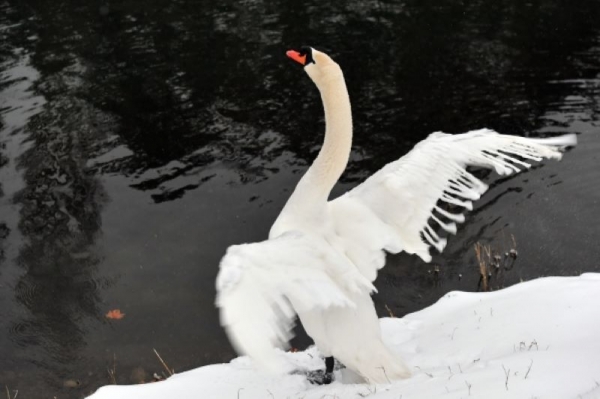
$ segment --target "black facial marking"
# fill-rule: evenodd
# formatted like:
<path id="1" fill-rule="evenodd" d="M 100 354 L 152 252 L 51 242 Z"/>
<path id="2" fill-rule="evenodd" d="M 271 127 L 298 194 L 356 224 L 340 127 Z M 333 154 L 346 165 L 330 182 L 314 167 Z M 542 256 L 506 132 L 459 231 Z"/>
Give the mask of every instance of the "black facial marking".
<path id="1" fill-rule="evenodd" d="M 307 65 L 310 63 L 315 63 L 315 62 L 312 55 L 312 48 L 308 46 L 302 46 L 299 51 L 300 56 L 301 55 L 305 55 L 306 57 L 306 61 L 305 65 Z"/>

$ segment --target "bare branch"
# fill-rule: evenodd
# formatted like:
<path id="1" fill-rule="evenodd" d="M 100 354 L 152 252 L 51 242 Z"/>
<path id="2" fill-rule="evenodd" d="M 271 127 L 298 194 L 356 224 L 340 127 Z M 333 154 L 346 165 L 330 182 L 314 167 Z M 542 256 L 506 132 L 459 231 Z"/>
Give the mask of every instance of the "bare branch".
<path id="1" fill-rule="evenodd" d="M 414 366 L 418 369 L 422 371 L 431 378 L 433 378 L 433 375 L 432 374 L 427 372 L 423 370 L 418 366 Z"/>

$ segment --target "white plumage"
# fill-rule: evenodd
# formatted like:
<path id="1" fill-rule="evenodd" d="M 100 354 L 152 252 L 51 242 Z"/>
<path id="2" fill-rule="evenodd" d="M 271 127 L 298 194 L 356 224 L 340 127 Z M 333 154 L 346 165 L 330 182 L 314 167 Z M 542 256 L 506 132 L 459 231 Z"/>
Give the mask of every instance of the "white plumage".
<path id="1" fill-rule="evenodd" d="M 283 358 L 273 349 L 288 344 L 296 315 L 323 355 L 332 356 L 370 382 L 381 383 L 410 376 L 410 371 L 397 356 L 391 353 L 382 342 L 378 319 L 370 296 L 378 270 L 385 265 L 385 252 L 396 253 L 403 251 L 417 255 L 427 262 L 431 260 L 430 246 L 442 252 L 447 240 L 437 235 L 440 229 L 453 234 L 464 219 L 462 211 L 448 211 L 446 205 L 472 210 L 472 201 L 480 198 L 488 187 L 466 169 L 468 165 L 491 168 L 503 176 L 530 167 L 528 161 L 562 157 L 559 149 L 576 144 L 576 135 L 570 135 L 548 139 L 532 139 L 502 135 L 487 129 L 456 135 L 433 133 L 402 158 L 387 165 L 351 191 L 332 201 L 328 201 L 329 193 L 347 164 L 352 138 L 352 123 L 350 105 L 341 68 L 324 53 L 309 48 L 304 54 L 309 61 L 304 68 L 320 90 L 326 114 L 326 132 L 323 147 L 316 160 L 301 180 L 272 228 L 267 241 L 231 246 L 222 260 L 217 281 L 217 304 L 221 313 L 221 322 L 237 351 L 250 356 L 261 366 L 274 371 L 290 371 Z"/>

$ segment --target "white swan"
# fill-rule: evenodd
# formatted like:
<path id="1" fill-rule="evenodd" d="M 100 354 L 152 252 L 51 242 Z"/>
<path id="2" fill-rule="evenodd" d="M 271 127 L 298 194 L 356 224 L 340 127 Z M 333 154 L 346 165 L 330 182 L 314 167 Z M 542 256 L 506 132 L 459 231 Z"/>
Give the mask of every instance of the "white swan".
<path id="1" fill-rule="evenodd" d="M 433 133 L 402 158 L 387 165 L 351 191 L 330 202 L 327 197 L 347 165 L 351 148 L 352 124 L 350 103 L 341 69 L 329 56 L 311 48 L 303 48 L 300 52 L 288 51 L 288 56 L 301 64 L 320 91 L 325 111 L 326 125 L 324 144 L 317 158 L 300 181 L 271 229 L 268 241 L 231 246 L 222 260 L 217 281 L 217 305 L 220 309 L 221 322 L 236 350 L 253 358 L 258 364 L 275 371 L 288 371 L 282 359 L 274 349 L 288 343 L 296 314 L 322 354 L 328 357 L 327 372 L 331 375 L 334 357 L 372 383 L 383 383 L 410 376 L 410 371 L 382 342 L 378 318 L 370 296 L 377 271 L 385 264 L 385 252 L 396 253 L 404 251 L 430 262 L 429 246 L 442 251 L 447 241 L 436 233 L 436 229 L 456 233 L 456 224 L 464 221 L 463 213 L 452 213 L 444 209 L 444 203 L 472 210 L 472 203 L 487 189 L 486 185 L 466 170 L 468 165 L 493 168 L 503 176 L 531 166 L 522 160 L 540 160 L 544 157 L 561 159 L 561 147 L 576 144 L 576 135 L 570 135 L 549 139 L 532 139 L 502 135 L 486 129 L 455 135 Z"/>

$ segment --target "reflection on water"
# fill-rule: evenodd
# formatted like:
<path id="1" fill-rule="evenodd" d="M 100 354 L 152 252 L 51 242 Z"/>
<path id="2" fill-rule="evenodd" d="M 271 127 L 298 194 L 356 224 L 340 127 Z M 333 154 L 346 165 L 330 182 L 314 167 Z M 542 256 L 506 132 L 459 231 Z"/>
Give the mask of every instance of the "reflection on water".
<path id="1" fill-rule="evenodd" d="M 80 356 L 79 352 L 85 344 L 85 330 L 79 321 L 86 316 L 98 318 L 99 289 L 109 283 L 106 277 L 96 277 L 97 256 L 91 248 L 100 226 L 100 214 L 104 193 L 96 177 L 84 170 L 88 156 L 87 142 L 97 140 L 98 130 L 89 128 L 96 123 L 94 111 L 86 102 L 76 98 L 79 68 L 76 61 L 60 69 L 47 74 L 42 78 L 33 66 L 36 55 L 31 56 L 26 48 L 15 46 L 4 65 L 2 82 L 4 89 L 2 94 L 3 126 L 2 135 L 6 164 L 3 169 L 5 200 L 3 204 L 6 229 L 3 240 L 9 254 L 3 263 L 7 272 L 5 286 L 14 296 L 6 305 L 8 317 L 3 318 L 10 343 L 3 345 L 13 355 L 2 361 L 7 363 L 2 369 L 5 384 L 15 387 L 45 378 L 56 387 L 55 375 L 67 375 Z M 4 31 L 9 37 L 19 25 L 6 26 Z M 15 311 L 14 306 L 27 312 Z M 28 40 L 37 41 L 32 35 Z"/>
<path id="2" fill-rule="evenodd" d="M 283 57 L 285 49 L 307 43 L 330 52 L 343 66 L 352 99 L 356 130 L 354 151 L 349 168 L 335 193 L 343 192 L 435 130 L 458 132 L 486 126 L 508 133 L 543 136 L 575 132 L 582 143 L 559 163 L 547 162 L 516 178 L 503 179 L 482 175 L 492 186 L 442 256 L 433 258 L 440 271 L 406 255 L 391 257 L 378 282 L 377 305 L 399 315 L 424 307 L 451 289 L 477 290 L 473 245 L 479 241 L 507 252 L 514 236 L 520 254 L 516 266 L 495 283 L 497 287 L 546 274 L 571 274 L 598 269 L 598 234 L 593 223 L 600 198 L 596 168 L 600 143 L 600 28 L 600 3 L 589 1 L 576 7 L 560 0 L 487 2 L 481 0 L 433 5 L 415 1 L 353 1 L 330 4 L 265 0 L 199 2 L 179 0 L 74 1 L 0 0 L 0 348 L 0 384 L 20 391 L 24 398 L 52 392 L 58 397 L 80 397 L 109 381 L 105 368 L 117 364 L 119 384 L 136 381 L 129 373 L 140 366 L 150 373 L 161 370 L 151 349 L 156 347 L 176 371 L 230 359 L 233 354 L 219 326 L 213 303 L 217 263 L 228 244 L 262 239 L 300 175 L 319 149 L 323 119 L 318 93 L 302 71 Z M 104 313 L 118 307 L 127 315 L 121 321 L 106 321 Z"/>

